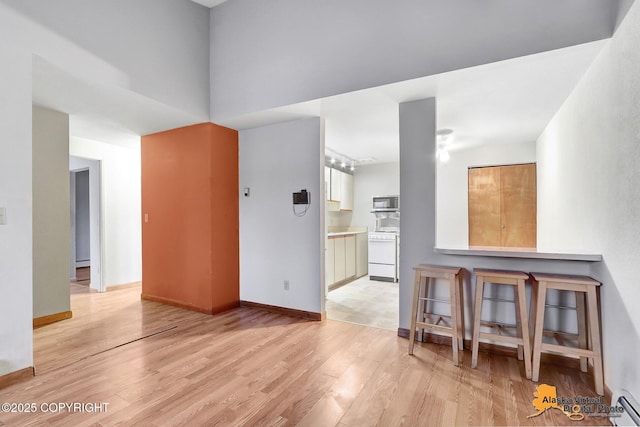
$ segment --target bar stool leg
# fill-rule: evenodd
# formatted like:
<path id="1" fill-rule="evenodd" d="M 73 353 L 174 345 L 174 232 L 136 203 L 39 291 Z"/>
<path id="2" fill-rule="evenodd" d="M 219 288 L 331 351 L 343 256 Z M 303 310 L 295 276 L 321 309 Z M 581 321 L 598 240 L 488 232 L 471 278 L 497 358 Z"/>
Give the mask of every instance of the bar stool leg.
<path id="1" fill-rule="evenodd" d="M 600 332 L 598 310 L 598 306 L 596 290 L 593 286 L 589 286 L 587 290 L 587 308 L 589 320 L 588 323 L 588 328 L 590 332 L 590 346 L 594 354 L 593 361 L 595 390 L 598 395 L 604 395 L 603 370 L 601 350 Z"/>
<path id="2" fill-rule="evenodd" d="M 515 316 L 516 322 L 516 332 L 518 337 L 524 338 L 522 327 L 522 323 L 521 308 L 519 297 L 519 286 L 517 285 L 513 287 L 514 295 L 514 305 L 516 317 Z M 524 352 L 523 345 L 519 344 L 517 347 L 517 354 L 518 360 L 524 360 Z"/>
<path id="3" fill-rule="evenodd" d="M 537 304 L 535 308 L 536 312 L 535 317 L 533 355 L 531 380 L 537 382 L 539 378 L 540 365 L 542 338 L 544 319 L 544 314 L 546 299 L 546 282 L 539 282 L 537 289 Z"/>
<path id="4" fill-rule="evenodd" d="M 484 281 L 481 276 L 477 276 L 476 279 L 475 298 L 474 309 L 473 335 L 472 340 L 472 358 L 471 367 L 476 368 L 477 364 L 479 341 L 480 328 L 481 318 L 481 314 L 483 298 Z"/>
<path id="5" fill-rule="evenodd" d="M 457 281 L 455 276 L 450 275 L 449 279 L 449 283 L 451 307 L 451 326 L 453 330 L 452 337 L 452 342 L 453 360 L 454 366 L 458 366 L 459 362 L 458 347 L 459 341 L 458 316 L 458 298 L 456 289 L 457 287 Z"/>
<path id="6" fill-rule="evenodd" d="M 409 339 L 409 343 L 408 354 L 413 355 L 414 342 L 415 338 L 416 326 L 416 322 L 418 307 L 421 276 L 420 272 L 416 270 L 414 282 L 414 287 L 412 307 L 412 313 L 410 330 Z"/>
<path id="7" fill-rule="evenodd" d="M 425 315 L 428 311 L 428 301 L 422 298 L 429 298 L 429 290 L 431 281 L 431 277 L 427 276 L 421 278 L 422 281 L 420 285 L 419 297 L 420 297 L 418 309 L 419 316 L 419 320 L 423 323 L 426 319 Z M 419 328 L 418 342 L 425 342 L 425 328 Z"/>
<path id="8" fill-rule="evenodd" d="M 575 294 L 576 304 L 576 308 L 578 331 L 578 336 L 579 348 L 586 349 L 588 348 L 587 332 L 587 323 L 585 307 L 585 299 L 586 295 L 584 292 L 580 292 L 576 291 Z M 583 373 L 588 371 L 588 357 L 580 357 L 580 369 Z"/>
<path id="9" fill-rule="evenodd" d="M 525 375 L 527 379 L 531 379 L 532 374 L 531 357 L 531 350 L 529 328 L 526 301 L 525 284 L 524 280 L 518 280 L 517 291 L 517 297 L 518 299 L 515 303 L 516 307 L 519 307 L 519 322 L 521 325 L 521 336 L 523 340 L 523 345 L 525 369 Z"/>
<path id="10" fill-rule="evenodd" d="M 456 305 L 457 310 L 458 330 L 459 350 L 464 350 L 464 309 L 463 302 L 464 304 L 463 290 L 464 292 L 463 285 L 462 277 L 459 273 L 456 277 L 457 294 Z"/>
<path id="11" fill-rule="evenodd" d="M 537 281 L 533 280 L 531 282 L 531 288 L 530 317 L 529 324 L 531 327 L 529 328 L 530 332 L 530 338 L 533 347 L 533 338 L 536 321 L 537 302 L 538 286 Z"/>

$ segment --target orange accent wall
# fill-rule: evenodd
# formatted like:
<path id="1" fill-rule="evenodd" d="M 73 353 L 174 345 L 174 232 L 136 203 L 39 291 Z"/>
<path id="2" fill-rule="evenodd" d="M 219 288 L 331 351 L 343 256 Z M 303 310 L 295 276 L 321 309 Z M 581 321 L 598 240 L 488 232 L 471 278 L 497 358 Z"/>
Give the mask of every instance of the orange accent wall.
<path id="1" fill-rule="evenodd" d="M 213 314 L 239 305 L 239 263 L 238 132 L 209 122 L 149 135 L 141 137 L 142 177 L 142 298 Z"/>

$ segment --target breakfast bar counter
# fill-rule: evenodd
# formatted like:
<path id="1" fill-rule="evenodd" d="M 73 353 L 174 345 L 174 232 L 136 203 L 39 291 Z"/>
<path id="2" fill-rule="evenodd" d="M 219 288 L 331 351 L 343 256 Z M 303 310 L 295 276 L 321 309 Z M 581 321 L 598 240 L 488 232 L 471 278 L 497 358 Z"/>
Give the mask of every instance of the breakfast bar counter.
<path id="1" fill-rule="evenodd" d="M 536 259 L 557 260 L 594 262 L 602 261 L 602 254 L 575 253 L 541 252 L 534 249 L 526 248 L 479 247 L 455 248 L 441 248 L 437 247 L 433 249 L 435 253 L 450 255 L 458 255 L 477 256 L 492 257 L 513 258 Z"/>

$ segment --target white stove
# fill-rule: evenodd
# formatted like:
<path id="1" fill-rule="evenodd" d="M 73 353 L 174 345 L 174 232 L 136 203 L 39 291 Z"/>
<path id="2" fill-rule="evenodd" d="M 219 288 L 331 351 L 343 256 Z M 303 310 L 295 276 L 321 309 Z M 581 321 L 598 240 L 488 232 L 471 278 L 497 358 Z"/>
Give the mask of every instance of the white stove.
<path id="1" fill-rule="evenodd" d="M 398 282 L 398 271 L 397 267 L 398 255 L 398 232 L 389 232 L 377 231 L 368 233 L 368 267 L 369 275 L 371 280 L 380 280 Z"/>

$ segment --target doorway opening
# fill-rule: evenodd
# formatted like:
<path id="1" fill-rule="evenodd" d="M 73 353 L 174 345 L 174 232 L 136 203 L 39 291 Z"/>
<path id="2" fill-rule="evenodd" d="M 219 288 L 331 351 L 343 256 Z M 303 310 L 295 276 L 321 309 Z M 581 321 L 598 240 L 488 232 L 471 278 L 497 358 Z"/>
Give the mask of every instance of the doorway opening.
<path id="1" fill-rule="evenodd" d="M 81 293 L 95 291 L 104 292 L 101 270 L 102 262 L 102 238 L 101 225 L 102 221 L 101 208 L 100 161 L 96 160 L 70 156 L 69 162 L 70 172 L 70 280 L 73 293 Z"/>
<path id="2" fill-rule="evenodd" d="M 72 277 L 72 282 L 84 286 L 90 286 L 91 281 L 90 276 L 91 263 L 90 244 L 90 209 L 89 186 L 89 168 L 73 171 L 71 171 L 71 179 L 75 184 L 75 190 L 70 195 L 72 207 L 72 235 L 75 234 L 75 238 L 72 243 L 72 249 L 71 256 L 75 261 L 75 271 L 71 271 Z"/>
<path id="3" fill-rule="evenodd" d="M 391 162 L 355 165 L 353 169 L 341 170 L 341 163 L 333 162 L 330 153 L 325 159 L 326 210 L 325 215 L 326 230 L 325 251 L 325 308 L 328 319 L 396 331 L 399 324 L 399 287 L 397 268 L 399 257 L 398 245 L 399 217 L 398 209 L 399 179 L 399 162 Z M 395 198 L 394 213 L 382 212 L 382 219 L 374 213 L 374 199 L 391 195 Z M 340 185 L 339 192 L 333 178 L 337 176 Z M 392 222 L 388 215 L 395 216 Z"/>

